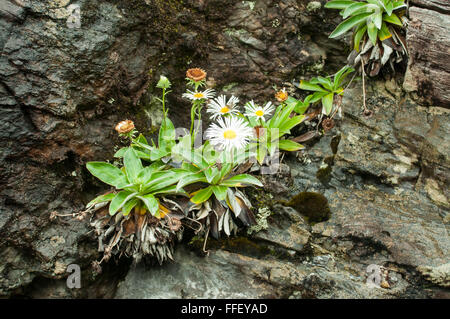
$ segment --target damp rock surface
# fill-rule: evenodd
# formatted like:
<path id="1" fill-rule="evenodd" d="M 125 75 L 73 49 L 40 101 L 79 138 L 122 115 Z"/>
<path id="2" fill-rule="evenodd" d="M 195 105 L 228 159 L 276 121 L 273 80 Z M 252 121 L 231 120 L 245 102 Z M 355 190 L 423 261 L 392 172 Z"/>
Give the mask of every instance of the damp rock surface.
<path id="1" fill-rule="evenodd" d="M 210 0 L 200 1 L 115 0 L 87 1 L 3 0 L 0 5 L 0 210 L 0 296 L 61 297 L 174 298 L 241 298 L 400 298 L 449 297 L 447 287 L 449 251 L 450 121 L 448 87 L 449 72 L 447 64 L 449 7 L 446 0 L 410 0 L 410 22 L 407 33 L 410 57 L 406 75 L 367 80 L 367 105 L 374 113 L 369 119 L 363 115 L 361 82 L 357 79 L 346 93 L 343 102 L 343 117 L 331 131 L 306 143 L 306 150 L 285 157 L 279 174 L 265 178 L 265 191 L 274 193 L 273 201 L 287 201 L 300 192 L 320 193 L 327 199 L 330 212 L 329 219 L 310 224 L 297 210 L 278 204 L 272 206 L 267 230 L 251 235 L 247 246 L 225 245 L 211 248 L 209 257 L 200 257 L 181 245 L 176 249 L 175 262 L 161 267 L 125 267 L 120 274 L 111 272 L 99 277 L 80 294 L 74 294 L 64 286 L 68 264 L 78 263 L 89 278 L 90 263 L 98 257 L 96 242 L 86 220 L 81 222 L 65 217 L 50 221 L 50 213 L 69 214 L 76 212 L 105 187 L 89 176 L 84 166 L 88 160 L 109 160 L 119 142 L 112 128 L 119 120 L 130 119 L 148 136 L 159 124 L 161 115 L 152 90 L 160 74 L 168 76 L 176 88 L 168 100 L 171 104 L 170 115 L 176 126 L 186 126 L 189 104 L 180 98 L 185 69 L 193 65 L 208 70 L 210 86 L 248 100 L 262 101 L 273 98 L 273 86 L 293 88 L 291 83 L 318 73 L 333 74 L 346 60 L 348 44 L 345 39 L 331 40 L 327 37 L 340 20 L 337 13 L 324 10 L 322 1 L 291 0 L 229 1 Z M 367 286 L 368 265 L 382 266 L 383 288 Z M 73 12 L 73 5 L 79 5 L 81 17 L 80 27 L 69 27 L 68 19 Z"/>

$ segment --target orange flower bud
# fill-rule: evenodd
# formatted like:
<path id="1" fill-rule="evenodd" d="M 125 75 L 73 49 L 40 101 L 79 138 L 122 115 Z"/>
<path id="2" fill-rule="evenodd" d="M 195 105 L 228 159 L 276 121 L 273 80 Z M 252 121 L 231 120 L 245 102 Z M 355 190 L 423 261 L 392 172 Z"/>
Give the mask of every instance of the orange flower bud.
<path id="1" fill-rule="evenodd" d="M 128 133 L 134 129 L 135 127 L 133 121 L 129 120 L 119 122 L 115 127 L 115 129 L 119 134 L 123 134 Z"/>
<path id="2" fill-rule="evenodd" d="M 287 100 L 288 98 L 288 94 L 284 88 L 283 89 L 279 91 L 275 94 L 275 98 L 280 102 L 283 102 Z"/>
<path id="3" fill-rule="evenodd" d="M 205 79 L 207 75 L 207 74 L 203 69 L 197 68 L 191 68 L 193 69 L 188 69 L 186 73 L 186 77 L 196 82 L 199 82 Z"/>

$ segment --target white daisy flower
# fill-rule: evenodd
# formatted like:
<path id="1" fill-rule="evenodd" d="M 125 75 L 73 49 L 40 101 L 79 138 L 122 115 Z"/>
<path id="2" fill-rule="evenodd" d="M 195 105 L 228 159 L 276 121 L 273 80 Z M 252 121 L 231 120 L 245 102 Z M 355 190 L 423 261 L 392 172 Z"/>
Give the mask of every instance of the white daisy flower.
<path id="1" fill-rule="evenodd" d="M 245 105 L 245 109 L 246 111 L 245 115 L 251 117 L 255 117 L 259 119 L 265 120 L 265 116 L 270 114 L 274 111 L 274 107 L 271 102 L 267 102 L 265 106 L 263 107 L 256 105 L 252 100 Z"/>
<path id="2" fill-rule="evenodd" d="M 209 99 L 213 98 L 215 93 L 213 89 L 206 89 L 205 91 L 201 92 L 196 92 L 188 90 L 187 89 L 187 93 L 183 93 L 182 97 L 187 98 L 193 100 Z"/>
<path id="3" fill-rule="evenodd" d="M 213 146 L 217 146 L 225 151 L 229 151 L 235 148 L 239 150 L 243 149 L 249 141 L 253 136 L 253 129 L 248 126 L 244 121 L 245 120 L 235 117 L 228 117 L 224 118 L 219 118 L 218 123 L 214 123 L 207 129 L 206 134 L 206 138 L 210 141 Z"/>
<path id="4" fill-rule="evenodd" d="M 220 96 L 210 102 L 206 111 L 208 113 L 212 113 L 211 118 L 212 119 L 229 114 L 235 114 L 239 111 L 235 107 L 239 101 L 238 97 L 232 96 L 227 102 L 226 96 L 224 95 L 220 95 Z"/>

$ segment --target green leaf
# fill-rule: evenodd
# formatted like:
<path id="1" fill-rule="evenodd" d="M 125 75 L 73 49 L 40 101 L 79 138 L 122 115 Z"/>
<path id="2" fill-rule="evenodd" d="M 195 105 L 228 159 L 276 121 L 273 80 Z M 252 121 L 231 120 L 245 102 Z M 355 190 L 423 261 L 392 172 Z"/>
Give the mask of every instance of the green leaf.
<path id="1" fill-rule="evenodd" d="M 89 162 L 85 165 L 91 174 L 99 179 L 103 182 L 109 185 L 114 186 L 119 189 L 129 184 L 125 174 L 121 170 L 115 166 L 111 164 L 103 162 Z"/>
<path id="2" fill-rule="evenodd" d="M 366 24 L 362 24 L 364 25 L 359 29 L 358 30 L 355 35 L 354 40 L 354 51 L 355 49 L 358 53 L 359 51 L 359 46 L 362 38 L 366 32 L 367 30 L 367 26 Z"/>
<path id="3" fill-rule="evenodd" d="M 272 139 L 270 143 L 268 143 L 268 151 L 270 156 L 273 156 L 278 149 L 279 139 L 279 138 L 283 136 L 285 134 L 279 134 L 279 135 Z"/>
<path id="4" fill-rule="evenodd" d="M 108 202 L 112 200 L 115 196 L 115 193 L 110 193 L 108 194 L 104 194 L 97 197 L 90 201 L 86 206 L 87 209 L 99 203 Z"/>
<path id="5" fill-rule="evenodd" d="M 161 161 L 157 161 L 148 166 L 144 167 L 139 174 L 138 177 L 142 184 L 147 185 L 150 181 L 151 183 L 152 175 L 153 173 L 161 171 L 166 165 L 162 162 Z"/>
<path id="6" fill-rule="evenodd" d="M 123 161 L 128 179 L 131 183 L 136 183 L 138 182 L 137 178 L 139 174 L 143 168 L 143 166 L 140 159 L 136 154 L 135 150 L 132 148 L 127 148 L 129 149 L 125 152 Z"/>
<path id="7" fill-rule="evenodd" d="M 346 7 L 344 11 L 343 12 L 343 19 L 345 19 L 350 16 L 354 14 L 354 12 L 355 12 L 360 9 L 366 7 L 367 5 L 366 3 L 358 2 L 356 3 L 354 3 Z"/>
<path id="8" fill-rule="evenodd" d="M 329 94 L 329 92 L 314 92 L 316 93 L 312 94 L 310 101 L 312 103 L 314 103 L 322 99 L 325 95 Z"/>
<path id="9" fill-rule="evenodd" d="M 209 165 L 202 155 L 200 150 L 193 150 L 191 144 L 191 139 L 189 134 L 188 134 L 182 138 L 179 143 L 178 143 L 172 148 L 171 152 L 173 156 L 178 157 L 182 160 L 196 165 L 200 169 L 206 169 Z"/>
<path id="10" fill-rule="evenodd" d="M 136 140 L 137 141 L 142 144 L 148 145 L 148 142 L 144 135 L 141 132 Z"/>
<path id="11" fill-rule="evenodd" d="M 274 114 L 272 116 L 266 123 L 268 127 L 272 127 L 272 123 L 274 123 L 276 119 L 278 119 L 280 113 L 282 112 L 283 106 L 281 103 L 276 109 Z"/>
<path id="12" fill-rule="evenodd" d="M 393 1 L 393 11 L 396 11 L 400 9 L 405 9 L 405 10 L 407 9 L 407 5 L 403 2 L 405 1 Z"/>
<path id="13" fill-rule="evenodd" d="M 114 154 L 114 157 L 118 158 L 122 158 L 127 150 L 128 150 L 128 147 L 124 147 L 120 149 Z"/>
<path id="14" fill-rule="evenodd" d="M 377 29 L 381 29 L 383 18 L 383 13 L 381 12 L 377 12 L 379 13 L 375 13 L 372 17 L 372 20 Z"/>
<path id="15" fill-rule="evenodd" d="M 377 34 L 378 32 L 376 27 L 374 23 L 372 22 L 368 22 L 367 27 L 368 34 L 371 41 L 374 46 L 376 45 L 377 38 Z"/>
<path id="16" fill-rule="evenodd" d="M 181 165 L 181 168 L 187 171 L 194 173 L 198 173 L 198 172 L 200 169 L 192 164 L 192 163 L 183 162 Z"/>
<path id="17" fill-rule="evenodd" d="M 177 189 L 180 189 L 187 185 L 190 185 L 198 182 L 202 182 L 207 183 L 207 181 L 205 176 L 202 172 L 200 173 L 196 173 L 183 176 L 179 181 L 177 185 Z"/>
<path id="18" fill-rule="evenodd" d="M 137 198 L 133 198 L 125 203 L 125 204 L 122 208 L 122 214 L 125 216 L 129 215 L 129 214 L 134 207 L 139 203 L 139 200 Z"/>
<path id="19" fill-rule="evenodd" d="M 363 21 L 364 21 L 373 13 L 365 13 L 357 15 L 356 15 L 344 21 L 336 27 L 336 29 L 331 33 L 329 37 L 331 38 L 335 38 L 345 33 L 352 28 Z"/>
<path id="20" fill-rule="evenodd" d="M 383 20 L 389 23 L 394 24 L 399 26 L 403 26 L 403 24 L 399 18 L 395 13 L 392 13 L 390 16 L 386 14 L 383 15 Z"/>
<path id="21" fill-rule="evenodd" d="M 379 32 L 378 35 L 378 36 L 381 42 L 387 39 L 392 37 L 392 35 L 387 26 L 385 22 L 383 22 L 382 27 Z"/>
<path id="22" fill-rule="evenodd" d="M 346 65 L 338 71 L 334 77 L 334 84 L 333 91 L 335 91 L 336 92 L 339 88 L 341 84 L 348 74 L 349 74 L 355 71 L 353 68 L 347 65 Z"/>
<path id="23" fill-rule="evenodd" d="M 121 191 L 117 194 L 115 196 L 112 200 L 109 206 L 109 215 L 113 215 L 124 206 L 127 202 L 129 200 L 136 196 L 137 194 L 130 191 L 122 190 L 124 191 Z"/>
<path id="24" fill-rule="evenodd" d="M 155 148 L 151 151 L 150 155 L 150 159 L 151 161 L 155 161 L 159 160 L 164 157 L 170 155 L 170 151 L 166 149 L 160 148 Z"/>
<path id="25" fill-rule="evenodd" d="M 292 113 L 295 106 L 296 105 L 288 105 L 290 106 L 285 106 L 283 109 L 276 117 L 274 116 L 271 120 L 269 127 L 272 128 L 277 128 L 281 129 L 289 118 L 290 114 Z"/>
<path id="26" fill-rule="evenodd" d="M 305 148 L 304 146 L 300 144 L 290 140 L 280 140 L 279 144 L 279 148 L 282 150 L 287 151 L 296 151 Z"/>
<path id="27" fill-rule="evenodd" d="M 216 186 L 211 186 L 213 191 L 215 195 L 218 200 L 225 200 L 227 193 L 227 191 L 228 187 L 219 185 L 214 185 Z"/>
<path id="28" fill-rule="evenodd" d="M 239 174 L 241 175 L 236 175 L 222 182 L 220 185 L 224 186 L 233 187 L 243 187 L 249 185 L 263 186 L 263 184 L 255 177 L 251 175 L 247 174 Z"/>
<path id="29" fill-rule="evenodd" d="M 152 151 L 156 148 L 149 145 L 145 142 L 146 143 L 141 142 L 138 140 L 134 140 L 132 145 L 134 149 L 135 148 L 141 148 L 147 151 Z"/>
<path id="30" fill-rule="evenodd" d="M 298 116 L 293 116 L 293 117 L 286 121 L 280 129 L 283 131 L 289 131 L 296 126 L 304 121 L 306 117 L 305 115 L 296 115 Z"/>
<path id="31" fill-rule="evenodd" d="M 320 86 L 309 82 L 304 80 L 301 80 L 299 86 L 299 88 L 304 90 L 315 91 L 326 92 L 326 90 L 321 87 Z"/>
<path id="32" fill-rule="evenodd" d="M 350 5 L 356 3 L 355 1 L 347 0 L 334 0 L 327 2 L 324 6 L 325 8 L 332 9 L 344 9 L 346 8 Z"/>
<path id="33" fill-rule="evenodd" d="M 151 215 L 155 216 L 159 211 L 159 203 L 157 199 L 151 194 L 146 194 L 148 195 L 141 196 L 137 196 L 145 205 L 148 210 L 150 211 Z"/>
<path id="34" fill-rule="evenodd" d="M 312 96 L 313 95 L 309 95 L 303 100 L 305 101 L 301 101 L 299 100 L 296 104 L 294 108 L 294 111 L 298 114 L 303 115 L 306 111 L 308 108 L 310 104 L 310 100 Z"/>
<path id="35" fill-rule="evenodd" d="M 325 111 L 325 114 L 328 115 L 331 113 L 333 105 L 333 101 L 334 93 L 329 93 L 331 94 L 328 94 L 322 98 L 322 104 Z"/>
<path id="36" fill-rule="evenodd" d="M 317 80 L 325 89 L 326 89 L 330 91 L 333 90 L 332 87 L 333 86 L 331 81 L 330 79 L 319 76 L 318 75 Z"/>
<path id="37" fill-rule="evenodd" d="M 225 177 L 230 173 L 233 168 L 233 164 L 229 163 L 225 163 L 221 165 L 223 166 L 222 167 L 220 173 L 220 179 L 224 178 Z"/>
<path id="38" fill-rule="evenodd" d="M 146 193 L 150 193 L 155 192 L 164 188 L 168 186 L 173 185 L 179 182 L 179 181 L 186 173 L 187 172 L 182 173 L 180 172 L 168 171 L 164 171 L 162 172 L 157 172 L 153 173 L 151 181 L 144 186 L 143 192 Z"/>
<path id="39" fill-rule="evenodd" d="M 296 104 L 300 101 L 296 99 L 291 96 L 289 96 L 287 100 L 284 102 L 288 105 Z"/>
<path id="40" fill-rule="evenodd" d="M 199 204 L 204 202 L 208 200 L 211 196 L 213 192 L 213 190 L 211 186 L 208 187 L 203 189 L 197 192 L 197 193 L 189 200 L 195 204 Z"/>
<path id="41" fill-rule="evenodd" d="M 158 141 L 160 149 L 161 148 L 172 147 L 175 143 L 175 129 L 173 124 L 169 118 L 165 118 L 162 122 L 159 133 L 159 137 Z"/>
<path id="42" fill-rule="evenodd" d="M 259 164 L 262 165 L 267 154 L 268 150 L 266 146 L 259 144 L 256 153 L 256 158 Z"/>
<path id="43" fill-rule="evenodd" d="M 152 192 L 153 195 L 162 194 L 168 195 L 181 194 L 186 194 L 186 192 L 182 189 L 178 189 L 176 185 L 172 185 L 167 187 L 159 189 L 158 191 Z"/>
<path id="44" fill-rule="evenodd" d="M 399 7 L 405 6 L 404 0 L 400 0 L 396 1 L 393 1 L 393 5 L 394 9 L 398 8 Z"/>
<path id="45" fill-rule="evenodd" d="M 394 9 L 394 5 L 392 1 L 388 1 L 386 4 L 385 8 L 388 15 L 391 15 Z"/>
<path id="46" fill-rule="evenodd" d="M 208 169 L 204 170 L 204 174 L 206 178 L 208 183 L 212 184 L 212 181 L 216 178 L 220 178 L 220 172 L 217 168 L 213 167 L 209 167 Z"/>

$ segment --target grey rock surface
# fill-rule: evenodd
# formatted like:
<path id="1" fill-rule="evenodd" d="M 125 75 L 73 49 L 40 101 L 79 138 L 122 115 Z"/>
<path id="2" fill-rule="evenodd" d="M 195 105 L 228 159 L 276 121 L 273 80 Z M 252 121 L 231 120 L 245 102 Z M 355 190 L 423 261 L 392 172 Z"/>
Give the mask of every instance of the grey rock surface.
<path id="1" fill-rule="evenodd" d="M 273 99 L 273 86 L 292 88 L 292 82 L 319 73 L 333 73 L 345 63 L 347 39 L 331 40 L 327 37 L 340 20 L 337 14 L 323 9 L 324 1 L 290 0 L 227 1 L 213 0 L 198 1 L 116 0 L 89 1 L 0 0 L 0 281 L 0 296 L 65 297 L 112 297 L 122 273 L 111 272 L 90 281 L 88 290 L 76 295 L 65 288 L 66 267 L 72 263 L 81 264 L 85 278 L 90 277 L 89 263 L 97 257 L 96 244 L 85 222 L 75 221 L 68 217 L 50 221 L 49 213 L 73 214 L 105 187 L 90 177 L 84 167 L 86 161 L 110 159 L 119 141 L 113 130 L 115 123 L 126 118 L 134 120 L 140 130 L 149 136 L 162 116 L 152 90 L 160 74 L 168 75 L 176 89 L 170 97 L 170 115 L 177 126 L 186 126 L 188 103 L 180 98 L 185 69 L 194 66 L 205 68 L 209 75 L 208 85 L 247 100 Z M 356 80 L 343 101 L 344 117 L 332 131 L 308 142 L 305 151 L 286 156 L 280 174 L 266 178 L 266 189 L 274 192 L 273 202 L 287 199 L 300 192 L 319 192 L 328 199 L 332 214 L 330 220 L 310 225 L 296 211 L 278 204 L 272 206 L 268 229 L 252 236 L 246 245 L 239 240 L 210 248 L 210 257 L 199 257 L 179 246 L 174 264 L 146 269 L 142 265 L 131 269 L 119 287 L 115 297 L 175 298 L 186 297 L 383 298 L 448 296 L 441 269 L 449 261 L 449 158 L 448 33 L 448 2 L 443 0 L 413 0 L 407 38 L 411 50 L 406 79 L 373 80 L 368 83 L 368 107 L 375 112 L 371 119 L 362 116 L 361 84 Z M 384 288 L 368 288 L 366 268 L 371 264 L 382 266 L 386 271 Z M 70 23 L 74 5 L 79 5 L 81 16 L 79 28 Z"/>
<path id="2" fill-rule="evenodd" d="M 405 76 L 404 87 L 406 91 L 412 92 L 416 92 L 418 99 L 423 103 L 430 105 L 437 106 L 450 107 L 450 94 L 447 89 L 450 85 L 450 68 L 447 62 L 448 56 L 450 52 L 450 41 L 448 35 L 450 32 L 450 18 L 449 3 L 446 1 L 434 1 L 433 4 L 440 4 L 438 11 L 434 5 L 425 8 L 419 7 L 411 7 L 409 11 L 409 16 L 411 20 L 408 25 L 406 40 L 409 52 L 408 68 Z M 427 0 L 427 4 L 431 2 Z"/>

